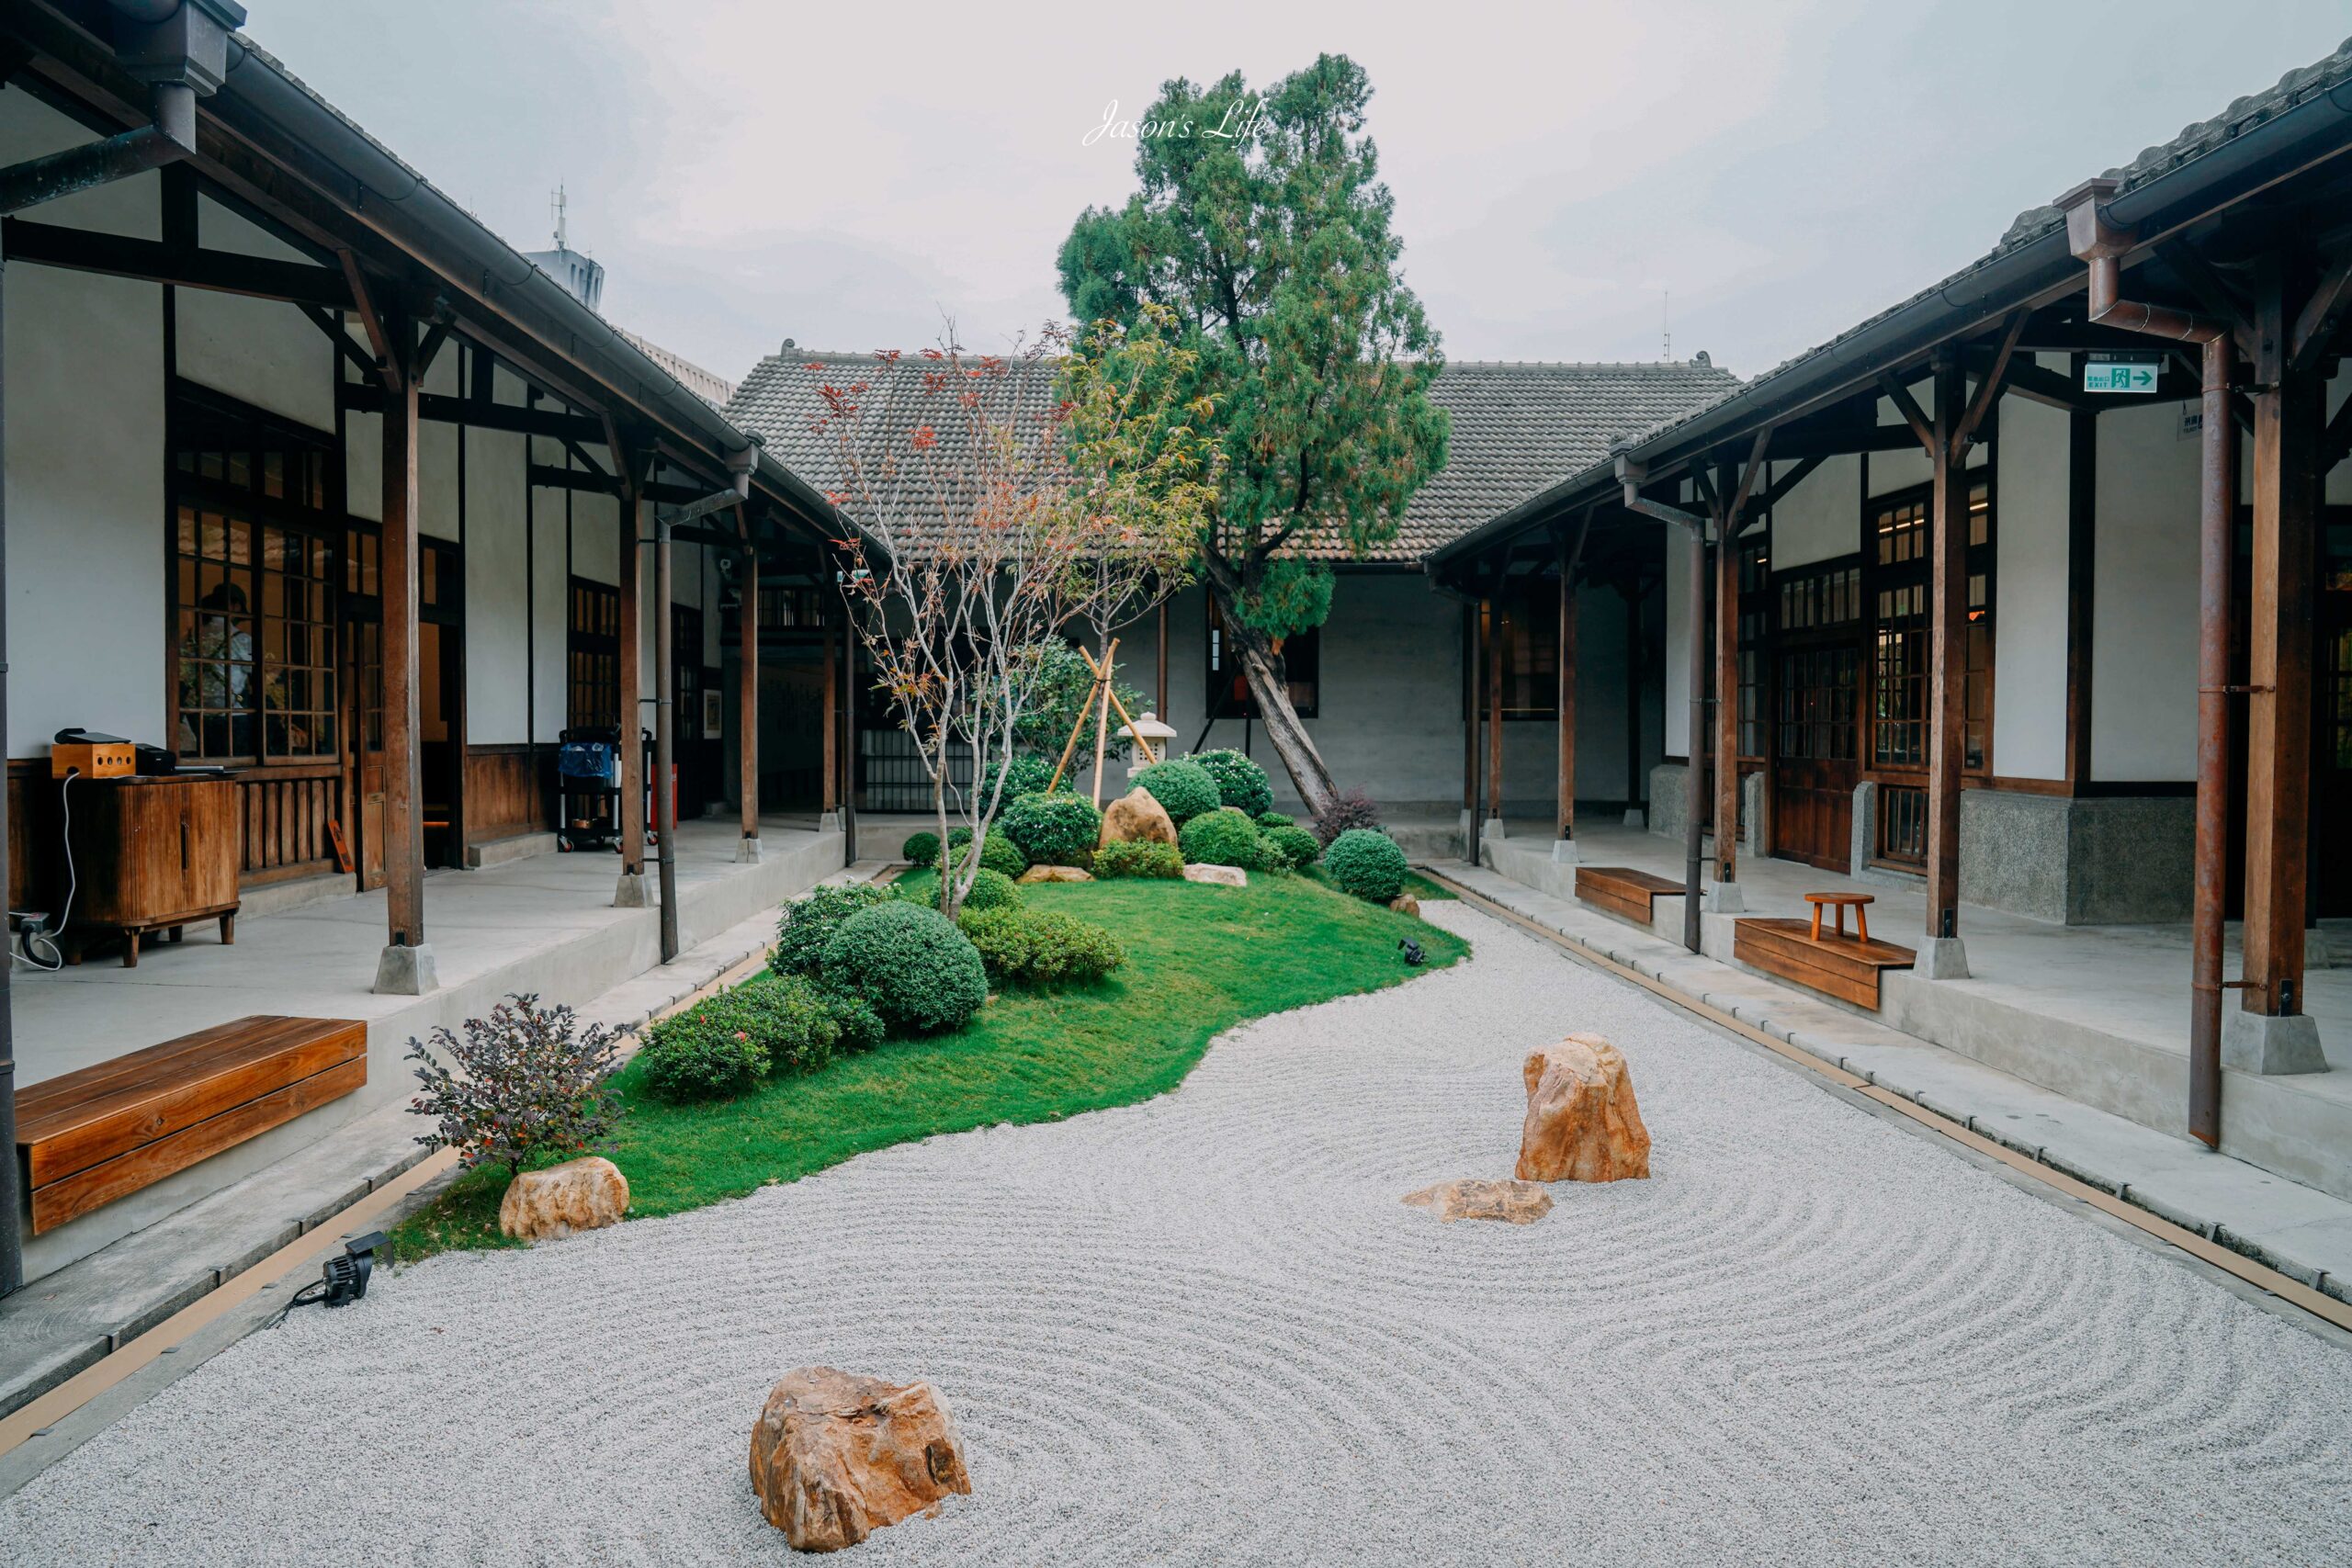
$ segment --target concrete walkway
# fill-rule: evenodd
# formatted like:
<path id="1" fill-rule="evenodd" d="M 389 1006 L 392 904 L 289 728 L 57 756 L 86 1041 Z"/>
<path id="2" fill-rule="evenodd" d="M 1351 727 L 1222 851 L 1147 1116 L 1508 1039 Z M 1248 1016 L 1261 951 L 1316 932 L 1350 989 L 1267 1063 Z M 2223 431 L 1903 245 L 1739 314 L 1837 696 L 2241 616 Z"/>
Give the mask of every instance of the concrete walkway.
<path id="1" fill-rule="evenodd" d="M 743 1463 L 748 1430 L 773 1380 L 808 1362 L 933 1383 L 960 1423 L 976 1491 L 856 1549 L 872 1562 L 908 1564 L 2312 1564 L 2352 1554 L 2352 1351 L 2215 1286 L 2209 1272 L 2021 1190 L 2001 1175 L 1487 916 L 1453 904 L 1430 911 L 1476 943 L 1463 966 L 1229 1032 L 1176 1092 L 1125 1110 L 909 1143 L 738 1201 L 517 1253 L 446 1255 L 382 1280 L 358 1307 L 303 1314 L 232 1346 L 0 1503 L 0 1559 L 28 1563 L 781 1563 L 789 1553 L 759 1516 Z M 1442 1224 L 1397 1200 L 1432 1180 L 1510 1173 L 1522 1110 L 1521 1055 L 1571 1029 L 1599 1030 L 1625 1048 L 1656 1145 L 1651 1180 L 1555 1188 L 1556 1209 L 1532 1227 Z"/>
<path id="2" fill-rule="evenodd" d="M 1439 859 L 1430 868 L 1575 943 L 1838 1066 L 1870 1079 L 1982 1134 L 2271 1267 L 2338 1300 L 2352 1301 L 2352 1204 L 2181 1137 L 2171 1136 L 2059 1094 L 1758 974 L 1738 968 L 1487 869 Z"/>
<path id="3" fill-rule="evenodd" d="M 20 1064 L 36 1079 L 75 1053 L 74 1029 L 121 1043 L 104 1056 L 253 1011 L 366 1018 L 369 1022 L 370 1088 L 32 1242 L 28 1262 L 62 1239 L 79 1247 L 0 1303 L 0 1416 L 13 1410 L 399 1175 L 423 1156 L 406 1105 L 414 1079 L 401 1057 L 410 1036 L 483 1012 L 506 991 L 526 990 L 577 1006 L 586 1020 L 632 1026 L 773 940 L 777 904 L 839 869 L 841 837 L 778 823 L 763 827 L 767 856 L 755 867 L 731 861 L 735 824 L 682 824 L 679 869 L 681 930 L 687 947 L 672 965 L 659 964 L 656 910 L 609 908 L 616 855 L 558 855 L 428 879 L 427 910 L 437 945 L 447 942 L 443 991 L 428 998 L 378 997 L 350 978 L 367 943 L 381 943 L 382 895 L 347 898 L 242 923 L 233 947 L 188 942 L 131 970 L 85 964 L 17 988 Z"/>

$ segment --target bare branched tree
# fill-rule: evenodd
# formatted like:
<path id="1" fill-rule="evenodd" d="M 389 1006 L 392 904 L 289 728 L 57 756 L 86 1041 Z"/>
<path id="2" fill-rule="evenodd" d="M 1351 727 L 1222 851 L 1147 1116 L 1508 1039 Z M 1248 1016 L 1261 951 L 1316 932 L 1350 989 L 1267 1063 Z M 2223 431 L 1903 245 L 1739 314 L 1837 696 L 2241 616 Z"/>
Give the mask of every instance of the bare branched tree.
<path id="1" fill-rule="evenodd" d="M 1105 599 L 1134 597 L 1136 576 L 1168 570 L 1161 533 L 1200 528 L 1200 510 L 1171 517 L 1170 495 L 1191 496 L 1194 476 L 1159 450 L 1172 445 L 1113 392 L 1148 375 L 1125 366 L 1125 334 L 1119 334 L 1071 383 L 1079 398 L 1061 395 L 1067 338 L 1054 328 L 1012 355 L 973 355 L 955 343 L 952 322 L 939 345 L 914 355 L 885 350 L 848 385 L 823 384 L 817 429 L 833 441 L 838 456 L 836 503 L 888 552 L 876 561 L 858 540 L 838 541 L 849 562 L 842 585 L 875 677 L 910 738 L 930 783 L 933 815 L 943 846 L 959 825 L 971 830 L 963 853 L 944 856 L 941 908 L 953 919 L 976 878 L 988 831 L 1001 807 L 1017 729 L 1044 671 L 1043 649 L 1074 622 L 1091 623 Z M 959 754 L 970 758 L 970 784 L 960 787 L 952 772 Z"/>

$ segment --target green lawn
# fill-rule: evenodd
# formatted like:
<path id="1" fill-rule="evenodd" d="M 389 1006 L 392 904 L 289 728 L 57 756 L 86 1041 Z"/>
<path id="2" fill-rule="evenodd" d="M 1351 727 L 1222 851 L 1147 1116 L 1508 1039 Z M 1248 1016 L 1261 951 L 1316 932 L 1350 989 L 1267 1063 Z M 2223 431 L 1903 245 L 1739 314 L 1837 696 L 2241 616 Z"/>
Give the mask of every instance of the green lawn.
<path id="1" fill-rule="evenodd" d="M 1403 965 L 1397 942 L 1408 935 L 1422 945 L 1433 968 L 1459 960 L 1468 944 L 1445 931 L 1340 894 L 1312 878 L 1258 875 L 1243 890 L 1156 880 L 1025 886 L 1028 901 L 1109 927 L 1127 949 L 1128 964 L 1102 985 L 1054 994 L 1009 993 L 993 999 L 968 1028 L 953 1035 L 887 1043 L 873 1053 L 842 1059 L 815 1074 L 775 1079 L 739 1100 L 673 1107 L 642 1094 L 634 1065 L 616 1079 L 629 1111 L 607 1150 L 630 1181 L 633 1217 L 672 1213 L 744 1194 L 768 1182 L 792 1180 L 864 1152 L 929 1135 L 992 1124 L 1035 1122 L 1148 1099 L 1180 1084 L 1216 1033 L 1248 1020 L 1396 983 L 1419 973 Z M 504 1246 L 496 1220 L 506 1173 L 501 1167 L 473 1171 L 394 1230 L 395 1255 L 408 1260 L 447 1248 Z"/>

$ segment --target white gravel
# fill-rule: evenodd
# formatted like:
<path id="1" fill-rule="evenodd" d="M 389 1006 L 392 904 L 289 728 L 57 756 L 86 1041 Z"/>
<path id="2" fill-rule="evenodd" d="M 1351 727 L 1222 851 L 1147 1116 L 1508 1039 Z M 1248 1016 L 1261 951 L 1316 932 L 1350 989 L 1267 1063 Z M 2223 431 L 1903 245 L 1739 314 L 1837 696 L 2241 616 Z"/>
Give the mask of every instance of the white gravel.
<path id="1" fill-rule="evenodd" d="M 1182 1089 L 1147 1106 L 898 1147 L 751 1199 L 517 1254 L 445 1256 L 382 1281 L 360 1308 L 300 1315 L 219 1356 L 0 1506 L 0 1560 L 14 1563 L 783 1563 L 791 1556 L 756 1512 L 745 1469 L 749 1428 L 773 1378 L 806 1361 L 936 1384 L 965 1432 L 977 1494 L 857 1549 L 876 1563 L 2341 1563 L 2352 1555 L 2352 1358 L 2168 1262 L 1822 1092 L 1793 1073 L 1457 904 L 1424 907 L 1478 943 L 1475 962 L 1392 990 L 1268 1020 L 1224 1037 Z M 1555 1190 L 1559 1206 L 1532 1227 L 1437 1224 L 1401 1195 L 1453 1176 L 1510 1174 L 1525 1050 L 1574 1029 L 1604 1032 L 1626 1050 L 1656 1145 L 1653 1180 Z"/>

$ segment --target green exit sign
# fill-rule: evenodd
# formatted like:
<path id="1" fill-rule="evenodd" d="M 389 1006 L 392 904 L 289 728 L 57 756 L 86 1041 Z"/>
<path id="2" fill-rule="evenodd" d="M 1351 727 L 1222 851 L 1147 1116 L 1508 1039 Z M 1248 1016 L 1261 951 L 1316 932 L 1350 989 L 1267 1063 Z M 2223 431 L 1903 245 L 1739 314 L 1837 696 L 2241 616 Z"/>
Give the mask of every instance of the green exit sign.
<path id="1" fill-rule="evenodd" d="M 2095 355 L 2084 363 L 2083 387 L 2086 391 L 2113 393 L 2149 393 L 2158 389 L 2165 364 L 2160 356 L 2132 357 Z"/>

